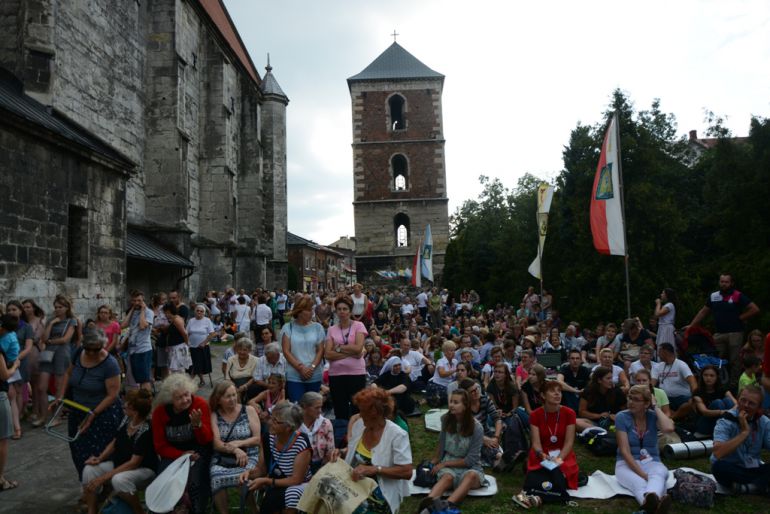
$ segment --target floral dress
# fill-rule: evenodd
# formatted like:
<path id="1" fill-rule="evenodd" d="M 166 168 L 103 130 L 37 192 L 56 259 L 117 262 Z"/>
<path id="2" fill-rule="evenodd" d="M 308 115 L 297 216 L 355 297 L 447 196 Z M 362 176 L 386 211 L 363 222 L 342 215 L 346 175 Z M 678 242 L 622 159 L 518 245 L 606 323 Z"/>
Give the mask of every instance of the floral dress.
<path id="1" fill-rule="evenodd" d="M 377 486 L 371 493 L 369 497 L 360 504 L 353 514 L 392 514 L 389 505 L 385 499 L 379 486 Z M 363 437 L 357 445 L 351 467 L 355 468 L 356 466 L 361 465 L 372 466 L 372 452 L 363 444 Z"/>

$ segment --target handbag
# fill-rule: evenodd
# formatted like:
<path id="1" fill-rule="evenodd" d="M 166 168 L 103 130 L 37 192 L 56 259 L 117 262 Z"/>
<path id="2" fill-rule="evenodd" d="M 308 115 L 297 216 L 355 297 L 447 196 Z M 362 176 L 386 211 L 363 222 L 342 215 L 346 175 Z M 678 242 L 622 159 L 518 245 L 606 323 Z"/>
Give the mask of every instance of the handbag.
<path id="1" fill-rule="evenodd" d="M 415 478 L 413 482 L 415 486 L 425 488 L 432 488 L 435 484 L 437 480 L 436 476 L 431 473 L 433 466 L 429 460 L 423 460 L 417 468 Z"/>
<path id="2" fill-rule="evenodd" d="M 676 483 L 672 491 L 672 496 L 675 501 L 684 504 L 704 508 L 709 508 L 713 507 L 717 485 L 715 481 L 706 476 L 678 469 L 673 472 L 676 479 Z"/>
<path id="3" fill-rule="evenodd" d="M 54 356 L 54 351 L 52 350 L 44 350 L 39 353 L 39 358 L 38 356 L 39 363 L 43 363 L 48 364 L 53 362 Z"/>
<path id="4" fill-rule="evenodd" d="M 231 468 L 240 467 L 237 463 L 237 457 L 233 454 L 224 454 L 218 452 L 215 458 L 215 464 L 219 466 L 227 468 Z M 238 417 L 232 424 L 227 434 L 223 440 L 223 444 L 229 442 L 232 433 L 238 418 L 239 418 L 245 410 L 245 405 L 242 403 L 242 407 Z"/>

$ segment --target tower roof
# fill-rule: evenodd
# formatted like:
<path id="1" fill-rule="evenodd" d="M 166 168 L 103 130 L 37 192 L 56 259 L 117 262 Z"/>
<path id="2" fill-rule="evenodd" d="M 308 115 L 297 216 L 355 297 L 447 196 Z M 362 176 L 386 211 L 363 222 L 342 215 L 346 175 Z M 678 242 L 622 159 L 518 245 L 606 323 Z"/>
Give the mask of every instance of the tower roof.
<path id="1" fill-rule="evenodd" d="M 272 73 L 272 67 L 270 64 L 268 55 L 268 63 L 265 68 L 266 72 L 262 80 L 261 89 L 264 95 L 271 95 L 279 97 L 288 102 L 288 98 L 280 86 Z"/>
<path id="2" fill-rule="evenodd" d="M 347 79 L 349 84 L 353 82 L 372 80 L 405 79 L 430 78 L 439 78 L 444 79 L 443 75 L 431 69 L 398 44 L 394 42 L 370 64 L 361 72 Z"/>

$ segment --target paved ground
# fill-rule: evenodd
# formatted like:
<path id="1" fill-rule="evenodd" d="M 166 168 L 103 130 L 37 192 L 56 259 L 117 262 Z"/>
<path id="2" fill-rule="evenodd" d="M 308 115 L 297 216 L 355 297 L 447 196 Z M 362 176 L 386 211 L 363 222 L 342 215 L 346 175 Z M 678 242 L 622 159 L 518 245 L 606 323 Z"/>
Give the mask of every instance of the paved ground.
<path id="1" fill-rule="evenodd" d="M 21 514 L 32 513 L 71 514 L 75 512 L 80 492 L 80 487 L 67 443 L 46 434 L 42 428 L 33 429 L 27 422 L 22 423 L 23 437 L 17 441 L 9 440 L 9 456 L 5 474 L 8 478 L 19 482 L 18 488 L 0 493 L 0 513 L 16 513 Z M 222 378 L 220 360 L 226 346 L 212 347 L 212 377 L 215 381 Z M 207 381 L 205 386 L 198 393 L 207 398 L 212 389 Z M 64 424 L 57 428 L 62 429 Z"/>

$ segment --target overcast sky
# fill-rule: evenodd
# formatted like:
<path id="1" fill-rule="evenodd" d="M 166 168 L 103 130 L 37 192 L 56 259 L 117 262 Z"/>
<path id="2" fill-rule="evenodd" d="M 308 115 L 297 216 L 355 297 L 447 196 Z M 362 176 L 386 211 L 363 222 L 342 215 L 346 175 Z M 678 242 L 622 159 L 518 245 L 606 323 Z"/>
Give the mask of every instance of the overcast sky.
<path id="1" fill-rule="evenodd" d="M 291 232 L 327 245 L 343 235 L 354 235 L 353 206 L 351 103 L 346 79 L 362 70 L 391 44 L 394 28 L 399 34 L 398 43 L 428 66 L 445 75 L 443 113 L 450 215 L 458 205 L 480 193 L 479 174 L 498 177 L 509 187 L 527 172 L 551 181 L 562 168 L 561 152 L 577 122 L 591 125 L 599 121 L 616 86 L 625 91 L 638 109 L 648 108 L 654 98 L 661 98 L 663 111 L 675 113 L 681 135 L 695 128 L 703 135 L 705 108 L 727 118 L 727 125 L 737 135 L 746 135 L 751 115 L 770 116 L 770 1 L 650 1 L 644 2 L 590 1 L 538 2 L 419 0 L 358 1 L 352 0 L 224 0 L 260 74 L 264 74 L 266 55 L 269 51 L 274 75 L 288 96 L 288 223 Z"/>

